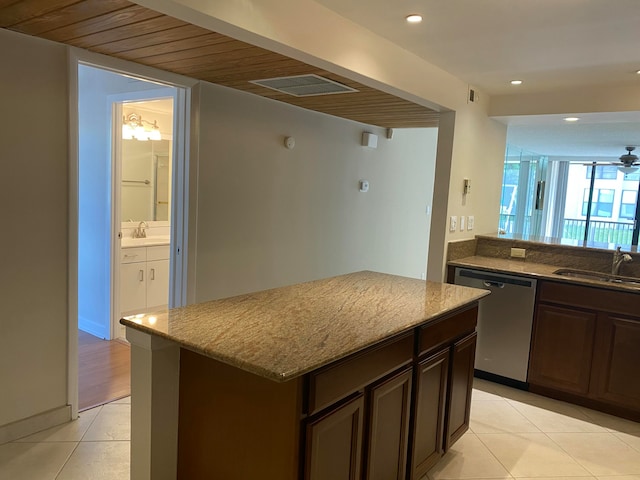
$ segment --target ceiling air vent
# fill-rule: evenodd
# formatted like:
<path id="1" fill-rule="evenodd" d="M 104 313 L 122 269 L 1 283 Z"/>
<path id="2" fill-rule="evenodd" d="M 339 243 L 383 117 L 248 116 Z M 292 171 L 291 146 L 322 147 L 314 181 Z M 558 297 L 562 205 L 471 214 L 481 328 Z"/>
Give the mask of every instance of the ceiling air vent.
<path id="1" fill-rule="evenodd" d="M 304 75 L 274 78 L 251 81 L 249 82 L 284 93 L 295 96 L 300 97 L 335 94 L 344 93 L 357 92 L 357 90 L 339 83 L 320 76 L 311 74 L 312 75 Z"/>

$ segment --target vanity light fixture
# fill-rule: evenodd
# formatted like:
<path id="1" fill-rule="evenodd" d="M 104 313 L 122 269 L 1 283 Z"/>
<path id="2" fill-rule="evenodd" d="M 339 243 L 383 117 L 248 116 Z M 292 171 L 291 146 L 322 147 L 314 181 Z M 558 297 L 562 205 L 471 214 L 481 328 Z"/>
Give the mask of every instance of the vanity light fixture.
<path id="1" fill-rule="evenodd" d="M 136 139 L 140 141 L 157 140 L 161 140 L 161 133 L 156 121 L 151 122 L 142 119 L 142 116 L 135 113 L 131 113 L 123 117 L 122 134 L 122 138 L 126 140 Z M 146 124 L 149 127 L 145 127 Z"/>
<path id="2" fill-rule="evenodd" d="M 566 122 L 576 122 L 580 120 L 580 118 L 578 117 L 565 117 L 564 120 Z"/>
<path id="3" fill-rule="evenodd" d="M 514 80 L 510 81 L 511 85 L 520 85 L 524 82 L 521 80 Z"/>
<path id="4" fill-rule="evenodd" d="M 418 23 L 422 22 L 423 18 L 422 15 L 416 14 L 411 14 L 406 17 L 406 21 L 409 23 Z"/>

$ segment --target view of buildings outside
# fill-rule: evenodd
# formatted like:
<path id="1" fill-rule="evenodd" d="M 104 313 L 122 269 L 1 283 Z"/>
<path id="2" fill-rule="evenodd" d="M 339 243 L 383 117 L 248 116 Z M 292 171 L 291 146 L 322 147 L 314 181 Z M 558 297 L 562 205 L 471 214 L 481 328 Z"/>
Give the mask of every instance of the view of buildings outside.
<path id="1" fill-rule="evenodd" d="M 597 164 L 594 169 L 592 164 L 580 162 L 550 161 L 547 157 L 521 151 L 509 146 L 506 156 L 500 210 L 499 231 L 508 234 L 557 238 L 566 243 L 577 243 L 585 240 L 585 229 L 588 241 L 610 244 L 631 245 L 635 219 L 640 179 L 640 168 L 632 173 L 622 173 L 616 165 Z M 591 176 L 595 170 L 593 186 Z"/>

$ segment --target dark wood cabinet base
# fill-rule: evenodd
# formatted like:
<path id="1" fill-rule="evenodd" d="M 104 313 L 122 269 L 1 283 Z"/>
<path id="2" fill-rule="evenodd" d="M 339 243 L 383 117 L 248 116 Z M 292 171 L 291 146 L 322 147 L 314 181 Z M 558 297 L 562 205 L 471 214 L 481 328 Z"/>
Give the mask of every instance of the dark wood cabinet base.
<path id="1" fill-rule="evenodd" d="M 574 404 L 633 421 L 640 422 L 640 413 L 636 410 L 620 407 L 581 396 L 568 393 L 533 384 L 529 384 L 529 392 Z"/>
<path id="2" fill-rule="evenodd" d="M 274 382 L 184 349 L 180 353 L 178 440 L 178 479 L 221 478 L 228 480 L 252 480 L 258 478 L 320 480 L 418 480 L 468 428 L 473 370 L 477 305 L 473 304 L 468 308 L 464 308 L 300 377 L 283 383 Z"/>

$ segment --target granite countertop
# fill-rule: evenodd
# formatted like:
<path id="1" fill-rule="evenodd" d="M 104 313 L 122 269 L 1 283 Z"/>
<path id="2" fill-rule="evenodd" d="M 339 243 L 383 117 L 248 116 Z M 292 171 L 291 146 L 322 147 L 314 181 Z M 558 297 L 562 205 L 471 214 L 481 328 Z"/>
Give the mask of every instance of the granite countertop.
<path id="1" fill-rule="evenodd" d="M 490 272 L 512 274 L 540 279 L 551 280 L 560 282 L 584 285 L 620 291 L 626 291 L 640 294 L 640 284 L 634 284 L 614 283 L 582 278 L 578 278 L 559 275 L 553 272 L 567 267 L 524 261 L 519 259 L 509 259 L 480 256 L 472 256 L 463 258 L 449 261 L 447 265 L 458 267 L 465 267 L 478 269 Z M 640 283 L 640 279 L 633 278 L 629 280 L 635 280 Z"/>
<path id="2" fill-rule="evenodd" d="M 121 319 L 123 325 L 173 341 L 185 348 L 255 374 L 277 381 L 286 381 L 321 367 L 454 310 L 474 302 L 487 295 L 488 291 L 366 271 L 356 273 L 152 313 Z"/>

